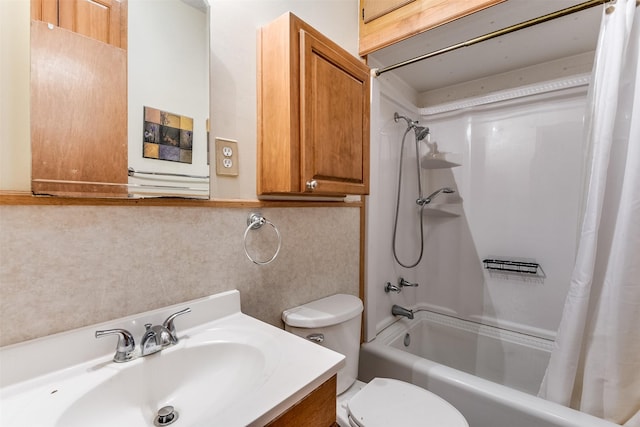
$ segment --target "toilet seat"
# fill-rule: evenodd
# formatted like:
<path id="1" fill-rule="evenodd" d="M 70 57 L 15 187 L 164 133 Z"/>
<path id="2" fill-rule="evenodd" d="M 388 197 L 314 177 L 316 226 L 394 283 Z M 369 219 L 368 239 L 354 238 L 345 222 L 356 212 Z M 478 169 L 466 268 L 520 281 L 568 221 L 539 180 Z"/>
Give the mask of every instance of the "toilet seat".
<path id="1" fill-rule="evenodd" d="M 350 423 L 355 427 L 415 426 L 454 427 L 468 427 L 468 423 L 459 411 L 448 402 L 436 395 L 415 385 L 394 379 L 380 378 L 374 378 L 348 401 L 348 410 Z"/>

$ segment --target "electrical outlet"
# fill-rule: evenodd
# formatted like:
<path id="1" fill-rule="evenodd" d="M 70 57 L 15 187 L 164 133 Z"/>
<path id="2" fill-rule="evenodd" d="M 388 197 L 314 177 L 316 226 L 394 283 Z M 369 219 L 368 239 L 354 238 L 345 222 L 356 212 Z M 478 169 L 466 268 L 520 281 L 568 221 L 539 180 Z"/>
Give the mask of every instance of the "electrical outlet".
<path id="1" fill-rule="evenodd" d="M 236 176 L 239 174 L 237 141 L 215 137 L 216 157 L 216 175 Z"/>

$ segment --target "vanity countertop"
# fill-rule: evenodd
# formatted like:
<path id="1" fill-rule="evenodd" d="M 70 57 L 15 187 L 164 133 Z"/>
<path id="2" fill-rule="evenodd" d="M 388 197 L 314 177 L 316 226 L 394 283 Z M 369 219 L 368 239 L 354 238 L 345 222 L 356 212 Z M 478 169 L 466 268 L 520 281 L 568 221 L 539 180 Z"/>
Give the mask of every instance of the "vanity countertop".
<path id="1" fill-rule="evenodd" d="M 152 426 L 158 410 L 167 405 L 174 406 L 180 417 L 175 426 L 193 426 L 216 425 L 232 426 L 263 425 L 274 419 L 333 376 L 344 363 L 344 356 L 244 314 L 240 311 L 240 296 L 238 291 L 230 291 L 111 321 L 0 348 L 0 423 L 3 427 L 24 426 L 60 426 L 103 425 Z M 94 338 L 95 330 L 121 328 L 131 332 L 137 343 L 145 330 L 144 323 L 160 324 L 169 315 L 187 307 L 191 308 L 191 313 L 178 317 L 175 322 L 179 343 L 154 354 L 123 363 L 112 362 L 117 338 Z"/>

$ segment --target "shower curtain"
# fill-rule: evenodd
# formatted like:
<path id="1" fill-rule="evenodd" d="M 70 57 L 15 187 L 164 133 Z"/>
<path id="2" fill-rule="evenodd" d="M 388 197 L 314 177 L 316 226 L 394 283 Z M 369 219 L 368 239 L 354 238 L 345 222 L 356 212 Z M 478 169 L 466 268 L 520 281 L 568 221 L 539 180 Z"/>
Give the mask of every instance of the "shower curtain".
<path id="1" fill-rule="evenodd" d="M 605 5 L 590 90 L 586 124 L 588 149 L 587 176 L 582 222 L 576 260 L 554 349 L 539 395 L 545 398 L 626 426 L 640 427 L 640 80 L 638 75 L 640 26 L 640 8 L 637 0 L 618 0 Z"/>

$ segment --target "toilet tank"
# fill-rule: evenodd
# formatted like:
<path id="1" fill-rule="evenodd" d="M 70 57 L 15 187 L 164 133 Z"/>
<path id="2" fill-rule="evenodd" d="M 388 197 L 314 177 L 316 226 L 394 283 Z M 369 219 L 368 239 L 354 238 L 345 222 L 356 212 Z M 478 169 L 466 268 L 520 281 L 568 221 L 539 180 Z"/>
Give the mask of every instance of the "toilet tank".
<path id="1" fill-rule="evenodd" d="M 360 299 L 352 295 L 336 294 L 282 312 L 282 318 L 285 324 L 285 330 L 308 339 L 312 339 L 320 334 L 324 337 L 319 344 L 344 355 L 345 359 L 345 366 L 338 371 L 337 380 L 337 393 L 341 394 L 351 386 L 357 377 L 360 342 L 360 334 L 363 305 Z"/>

